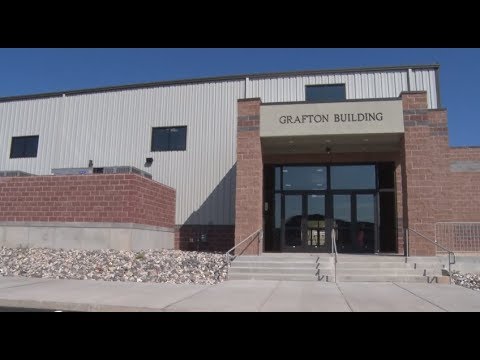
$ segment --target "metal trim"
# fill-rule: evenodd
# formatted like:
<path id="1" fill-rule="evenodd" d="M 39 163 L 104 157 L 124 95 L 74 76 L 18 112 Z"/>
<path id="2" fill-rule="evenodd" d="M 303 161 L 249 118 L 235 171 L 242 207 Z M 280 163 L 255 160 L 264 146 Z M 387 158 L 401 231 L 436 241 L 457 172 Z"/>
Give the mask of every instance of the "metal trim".
<path id="1" fill-rule="evenodd" d="M 320 102 L 303 101 L 283 102 L 277 102 L 261 103 L 261 106 L 277 105 L 281 105 L 310 104 L 322 104 L 335 103 L 339 103 L 346 102 L 344 103 L 355 102 L 374 102 L 379 101 L 377 102 L 384 101 L 400 101 L 402 100 L 398 97 L 391 97 L 387 98 L 377 98 L 355 99 L 349 99 L 336 101 Z"/>

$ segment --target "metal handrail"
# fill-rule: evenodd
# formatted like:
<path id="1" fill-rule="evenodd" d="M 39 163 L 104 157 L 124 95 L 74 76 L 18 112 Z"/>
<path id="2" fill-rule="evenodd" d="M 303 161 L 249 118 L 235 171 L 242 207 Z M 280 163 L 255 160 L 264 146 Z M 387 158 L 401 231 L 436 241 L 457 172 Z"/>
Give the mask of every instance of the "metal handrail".
<path id="1" fill-rule="evenodd" d="M 334 229 L 333 227 L 331 232 L 332 244 L 332 254 L 334 257 L 334 275 L 335 281 L 336 283 L 337 261 L 338 261 L 337 258 L 338 254 L 336 240 L 337 235 L 335 227 Z"/>
<path id="2" fill-rule="evenodd" d="M 231 256 L 233 256 L 229 253 L 231 252 L 237 248 L 239 246 L 248 240 L 253 236 L 262 231 L 263 230 L 263 226 L 262 228 L 260 228 L 251 234 L 246 238 L 239 243 L 237 244 L 225 253 L 226 263 L 227 261 L 227 266 L 230 266 L 231 262 Z M 246 246 L 250 245 L 250 243 Z M 253 239 L 252 240 L 253 242 Z"/>
<path id="3" fill-rule="evenodd" d="M 451 284 L 451 265 L 456 263 L 456 260 L 454 252 L 437 243 L 436 241 L 432 240 L 424 235 L 413 229 L 406 227 L 406 232 L 408 240 L 409 238 L 409 231 L 411 231 L 440 248 L 448 253 L 448 269 L 450 281 Z M 453 255 L 453 263 L 451 260 L 451 255 Z M 408 243 L 410 241 L 407 241 L 407 245 Z M 407 256 L 409 255 L 407 251 Z"/>

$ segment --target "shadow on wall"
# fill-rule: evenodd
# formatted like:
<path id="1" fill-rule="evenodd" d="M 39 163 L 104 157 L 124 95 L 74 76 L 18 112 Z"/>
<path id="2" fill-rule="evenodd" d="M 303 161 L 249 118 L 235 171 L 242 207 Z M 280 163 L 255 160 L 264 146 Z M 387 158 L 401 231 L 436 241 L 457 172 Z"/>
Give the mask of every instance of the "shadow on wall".
<path id="1" fill-rule="evenodd" d="M 234 244 L 235 199 L 236 185 L 236 163 L 225 175 L 216 187 L 198 209 L 191 214 L 182 226 L 178 229 L 177 242 L 176 247 L 182 250 L 219 251 L 222 252 L 229 250 Z"/>

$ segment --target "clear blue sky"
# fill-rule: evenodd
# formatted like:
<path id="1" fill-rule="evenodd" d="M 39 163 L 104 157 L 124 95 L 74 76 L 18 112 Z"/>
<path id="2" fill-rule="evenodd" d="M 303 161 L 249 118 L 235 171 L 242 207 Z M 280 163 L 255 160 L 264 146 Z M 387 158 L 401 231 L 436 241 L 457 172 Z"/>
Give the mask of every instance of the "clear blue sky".
<path id="1" fill-rule="evenodd" d="M 480 49 L 263 49 L 80 49 L 70 49 L 0 49 L 0 97 L 105 86 L 211 76 L 232 75 L 246 73 L 345 68 L 351 67 L 410 65 L 439 63 L 442 106 L 448 109 L 450 144 L 454 146 L 471 145 L 480 145 L 480 121 L 476 108 L 480 99 Z"/>

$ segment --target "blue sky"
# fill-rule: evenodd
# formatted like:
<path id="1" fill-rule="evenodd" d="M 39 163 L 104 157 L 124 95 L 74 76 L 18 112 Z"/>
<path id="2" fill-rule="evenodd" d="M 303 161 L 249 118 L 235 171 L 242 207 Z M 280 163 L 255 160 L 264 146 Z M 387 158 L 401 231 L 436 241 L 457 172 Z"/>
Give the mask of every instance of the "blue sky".
<path id="1" fill-rule="evenodd" d="M 421 49 L 310 49 L 259 49 L 121 49 L 19 49 L 0 49 L 0 97 L 104 86 L 210 76 L 232 75 L 246 73 L 343 68 L 351 67 L 409 65 L 440 63 L 440 80 L 442 105 L 448 109 L 450 144 L 454 146 L 480 145 L 480 119 L 475 109 L 480 97 L 480 49 Z"/>

